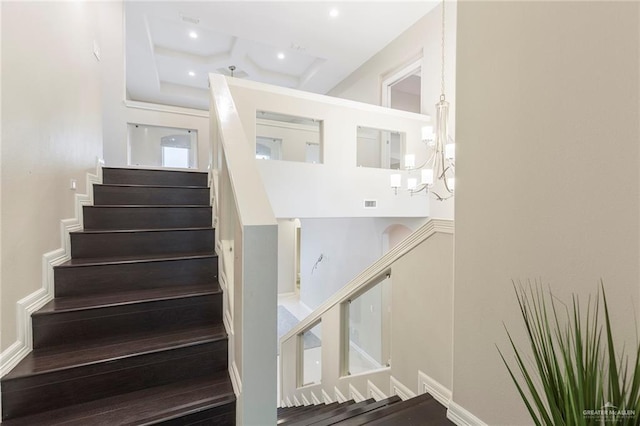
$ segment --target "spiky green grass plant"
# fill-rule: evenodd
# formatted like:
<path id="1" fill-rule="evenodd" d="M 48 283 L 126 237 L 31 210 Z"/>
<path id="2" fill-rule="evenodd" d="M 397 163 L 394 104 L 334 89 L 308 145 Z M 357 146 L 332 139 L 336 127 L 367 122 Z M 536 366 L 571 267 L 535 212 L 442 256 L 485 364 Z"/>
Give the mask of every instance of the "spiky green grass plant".
<path id="1" fill-rule="evenodd" d="M 623 350 L 620 356 L 616 356 L 614 342 L 604 287 L 601 282 L 602 302 L 599 293 L 593 301 L 589 296 L 585 313 L 581 308 L 578 297 L 574 295 L 571 306 L 567 306 L 552 295 L 551 291 L 545 294 L 540 284 L 524 286 L 513 284 L 530 346 L 530 353 L 517 347 L 505 326 L 517 367 L 512 367 L 498 348 L 500 355 L 528 411 L 536 425 L 560 426 L 565 425 L 640 425 L 640 344 L 636 344 L 635 361 L 631 365 Z M 601 321 L 601 305 L 604 313 L 604 328 Z"/>

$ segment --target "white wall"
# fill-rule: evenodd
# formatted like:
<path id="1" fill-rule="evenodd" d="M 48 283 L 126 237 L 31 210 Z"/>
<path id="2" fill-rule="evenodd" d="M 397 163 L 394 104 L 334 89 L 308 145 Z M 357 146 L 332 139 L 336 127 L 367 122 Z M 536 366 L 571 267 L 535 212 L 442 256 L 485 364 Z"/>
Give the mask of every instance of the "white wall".
<path id="1" fill-rule="evenodd" d="M 16 302 L 42 286 L 41 263 L 43 254 L 60 247 L 60 220 L 73 216 L 74 192 L 69 189 L 70 179 L 77 179 L 79 193 L 84 193 L 85 172 L 95 169 L 96 159 L 102 156 L 102 90 L 107 86 L 110 52 L 113 37 L 118 37 L 110 27 L 111 21 L 105 17 L 118 15 L 122 4 L 107 2 L 50 2 L 42 3 L 20 2 L 2 2 L 2 180 L 1 241 L 3 249 L 1 263 L 1 349 L 5 349 L 16 340 Z M 99 63 L 93 55 L 94 39 L 100 45 L 103 56 Z"/>
<path id="2" fill-rule="evenodd" d="M 435 107 L 441 93 L 441 36 L 442 6 L 438 5 L 431 11 L 330 91 L 328 95 L 377 105 L 381 105 L 381 81 L 410 64 L 422 56 L 421 67 L 422 90 L 421 95 L 421 112 L 435 118 Z M 455 137 L 455 107 L 456 86 L 455 82 L 456 62 L 455 54 L 456 46 L 456 1 L 447 1 L 445 12 L 446 29 L 445 40 L 445 91 L 447 99 L 451 104 L 450 111 L 450 134 Z M 430 202 L 430 217 L 453 218 L 454 207 L 453 199 L 445 202 Z"/>
<path id="3" fill-rule="evenodd" d="M 196 130 L 198 135 L 198 143 L 197 158 L 198 170 L 206 171 L 209 163 L 208 145 L 209 137 L 209 116 L 208 112 L 177 107 L 151 104 L 129 101 L 125 102 L 122 98 L 115 107 L 111 106 L 110 122 L 104 124 L 110 126 L 108 137 L 105 141 L 105 161 L 107 166 L 124 167 L 129 166 L 127 123 L 141 124 L 150 126 L 169 127 Z"/>
<path id="4" fill-rule="evenodd" d="M 627 342 L 627 350 L 637 344 L 634 320 L 640 318 L 639 180 L 640 54 L 640 4 L 636 2 L 459 2 L 458 7 L 457 139 L 458 144 L 456 198 L 453 401 L 492 426 L 532 423 L 498 355 L 495 344 L 509 353 L 503 322 L 515 336 L 517 343 L 526 344 L 511 280 L 542 279 L 565 302 L 576 292 L 586 304 L 586 296 L 596 294 L 600 278 L 605 282 L 616 339 Z"/>
<path id="5" fill-rule="evenodd" d="M 417 162 L 424 161 L 416 147 L 423 147 L 420 134 L 421 127 L 429 122 L 429 117 L 411 113 L 399 111 L 237 79 L 229 77 L 228 82 L 248 140 L 252 143 L 251 149 L 255 150 L 256 120 L 256 111 L 268 111 L 290 115 L 296 115 L 323 121 L 323 164 L 314 164 L 280 161 L 258 161 L 259 169 L 276 217 L 424 217 L 428 215 L 429 201 L 424 194 L 411 197 L 407 191 L 396 196 L 390 186 L 389 175 L 395 171 L 362 167 L 357 167 L 357 126 L 387 129 L 406 133 L 407 151 L 417 153 Z M 364 208 L 364 199 L 378 200 L 377 210 Z M 422 156 L 427 157 L 424 148 Z"/>
<path id="6" fill-rule="evenodd" d="M 411 229 L 415 229 L 424 223 L 424 219 L 355 218 L 317 218 L 315 219 L 301 219 L 301 286 L 300 297 L 302 302 L 313 309 L 317 307 L 328 298 L 381 256 L 383 247 L 383 232 L 390 225 L 396 223 L 403 224 Z M 313 268 L 322 253 L 324 259 Z"/>

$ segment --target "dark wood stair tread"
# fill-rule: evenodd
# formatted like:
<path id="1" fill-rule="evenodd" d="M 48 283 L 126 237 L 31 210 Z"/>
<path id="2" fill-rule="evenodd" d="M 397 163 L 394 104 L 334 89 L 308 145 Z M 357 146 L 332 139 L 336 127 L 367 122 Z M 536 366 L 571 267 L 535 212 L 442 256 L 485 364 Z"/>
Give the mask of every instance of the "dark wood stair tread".
<path id="1" fill-rule="evenodd" d="M 434 399 L 425 399 L 412 403 L 410 399 L 398 404 L 397 410 L 388 412 L 384 409 L 379 411 L 377 418 L 372 418 L 365 424 L 380 426 L 398 426 L 402 425 L 427 426 L 450 426 L 455 424 L 446 418 L 447 412 L 446 408 L 439 403 Z M 352 426 L 351 423 L 345 423 L 345 426 Z M 359 425 L 363 423 L 354 423 L 353 425 Z M 421 398 L 417 397 L 412 399 Z"/>
<path id="2" fill-rule="evenodd" d="M 115 337 L 94 341 L 81 345 L 73 344 L 57 346 L 50 348 L 35 350 L 28 355 L 9 373 L 2 380 L 6 381 L 36 374 L 43 374 L 91 364 L 110 361 L 143 354 L 173 349 L 226 339 L 227 335 L 223 324 L 219 324 L 167 331 L 159 331 Z"/>
<path id="3" fill-rule="evenodd" d="M 135 209 L 151 209 L 155 208 L 172 209 L 205 209 L 211 207 L 207 205 L 191 204 L 180 205 L 166 204 L 106 204 L 104 205 L 98 205 L 84 206 L 87 207 L 98 207 L 101 209 L 116 209 L 120 208 Z"/>
<path id="4" fill-rule="evenodd" d="M 58 268 L 112 265 L 137 263 L 158 262 L 179 260 L 196 259 L 213 258 L 217 256 L 213 251 L 211 252 L 175 254 L 174 253 L 168 254 L 141 255 L 131 256 L 108 257 L 90 258 L 77 258 L 71 259 L 55 267 Z"/>
<path id="5" fill-rule="evenodd" d="M 126 188 L 130 187 L 139 188 L 137 187 L 146 188 L 177 188 L 200 189 L 207 189 L 210 187 L 206 186 L 182 185 L 171 185 L 149 184 L 127 184 L 123 183 L 119 184 L 111 183 L 104 183 L 99 186 L 110 187 L 122 187 Z"/>
<path id="6" fill-rule="evenodd" d="M 279 414 L 277 424 L 296 421 L 300 418 L 306 418 L 317 415 L 323 412 L 333 410 L 339 407 L 341 405 L 335 402 L 330 404 L 319 404 L 311 405 L 300 407 L 295 407 L 299 409 L 286 413 Z"/>
<path id="7" fill-rule="evenodd" d="M 107 293 L 88 296 L 70 297 L 61 297 L 55 298 L 46 304 L 32 315 L 36 316 L 98 308 L 127 305 L 131 304 L 167 300 L 172 300 L 197 296 L 219 294 L 221 291 L 217 283 L 209 284 L 154 288 L 131 291 L 125 291 L 114 293 Z"/>
<path id="8" fill-rule="evenodd" d="M 367 404 L 355 404 L 350 406 L 345 410 L 341 412 L 321 418 L 312 418 L 307 422 L 303 420 L 301 423 L 296 422 L 293 424 L 324 426 L 332 425 L 341 421 L 347 420 L 352 418 L 390 405 L 402 400 L 397 396 L 392 396 L 392 397 L 377 401 L 367 400 Z M 319 416 L 324 416 L 324 413 Z"/>
<path id="9" fill-rule="evenodd" d="M 368 424 L 372 424 L 389 426 L 420 425 L 430 425 L 451 424 L 446 418 L 446 409 L 441 405 L 430 394 L 426 393 L 421 395 L 383 407 L 338 423 L 342 426 L 358 426 Z M 444 420 L 448 423 L 439 423 Z"/>
<path id="10" fill-rule="evenodd" d="M 217 281 L 218 271 L 208 174 L 191 170 L 178 171 L 123 168 L 102 168 L 103 184 L 92 185 L 94 205 L 82 206 L 84 231 L 70 233 L 72 259 L 54 267 L 55 298 L 31 315 L 33 350 L 2 378 L 2 425 L 106 425 L 148 425 L 235 424 L 235 396 L 228 372 L 228 338 L 223 322 L 223 294 Z"/>
<path id="11" fill-rule="evenodd" d="M 102 170 L 104 184 L 153 184 L 185 185 L 208 186 L 208 173 L 195 170 L 180 170 L 150 169 L 111 167 L 104 167 Z"/>
<path id="12" fill-rule="evenodd" d="M 168 228 L 146 229 L 114 229 L 94 230 L 90 230 L 74 231 L 70 234 L 96 234 L 129 233 L 161 232 L 182 231 L 188 231 L 211 230 L 216 229 L 210 226 L 208 227 L 194 227 Z"/>
<path id="13" fill-rule="evenodd" d="M 301 418 L 297 418 L 289 420 L 285 420 L 284 424 L 288 424 L 302 426 L 311 424 L 322 421 L 327 419 L 344 413 L 350 410 L 356 410 L 367 406 L 370 404 L 375 403 L 375 399 L 368 399 L 366 400 L 349 405 L 344 405 L 340 404 L 332 410 L 327 412 L 316 414 L 311 413 L 311 415 L 307 417 Z"/>
<path id="14" fill-rule="evenodd" d="M 3 426 L 50 426 L 63 424 L 68 426 L 105 425 L 132 425 L 155 424 L 200 411 L 235 403 L 235 397 L 230 381 L 226 375 L 206 377 L 155 387 L 49 411 L 44 413 L 3 421 Z"/>

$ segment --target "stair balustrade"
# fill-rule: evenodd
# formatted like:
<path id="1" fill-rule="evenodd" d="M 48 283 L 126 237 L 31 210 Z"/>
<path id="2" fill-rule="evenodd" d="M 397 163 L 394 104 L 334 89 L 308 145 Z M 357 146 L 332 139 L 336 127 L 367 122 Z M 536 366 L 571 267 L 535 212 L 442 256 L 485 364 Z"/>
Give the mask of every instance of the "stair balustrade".
<path id="1" fill-rule="evenodd" d="M 213 185 L 215 204 L 216 248 L 220 261 L 220 282 L 225 294 L 223 305 L 225 324 L 229 337 L 229 370 L 237 397 L 237 424 L 256 425 L 276 424 L 276 350 L 277 332 L 276 328 L 277 284 L 277 223 L 255 163 L 255 156 L 249 145 L 225 78 L 220 75 L 210 74 L 211 96 L 211 112 L 210 181 Z"/>
<path id="2" fill-rule="evenodd" d="M 439 402 L 446 405 L 450 396 L 450 384 L 452 344 L 452 321 L 453 221 L 432 219 L 366 269 L 280 339 L 280 384 L 281 406 L 295 405 L 293 401 L 320 399 L 327 403 L 341 400 L 343 394 L 356 399 L 373 397 L 382 398 L 395 394 L 408 398 L 427 391 L 437 394 Z M 388 348 L 380 348 L 380 352 L 372 357 L 371 370 L 355 372 L 349 358 L 355 344 L 350 336 L 350 311 L 358 299 L 372 290 L 381 290 L 388 285 L 391 316 L 388 330 L 383 333 L 380 328 L 380 342 L 388 344 Z M 309 384 L 304 378 L 304 347 L 303 336 L 311 331 L 318 324 L 322 324 L 321 379 Z M 417 388 L 415 384 L 420 372 L 427 377 L 427 387 Z M 367 302 L 361 309 L 375 306 Z M 388 357 L 387 362 L 378 362 Z"/>

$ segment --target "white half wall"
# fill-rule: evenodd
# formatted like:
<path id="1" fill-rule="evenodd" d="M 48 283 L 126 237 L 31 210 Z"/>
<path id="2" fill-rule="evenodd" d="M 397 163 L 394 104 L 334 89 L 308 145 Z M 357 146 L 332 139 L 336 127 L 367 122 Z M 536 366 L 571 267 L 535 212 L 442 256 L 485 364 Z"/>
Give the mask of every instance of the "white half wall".
<path id="1" fill-rule="evenodd" d="M 402 191 L 396 196 L 390 186 L 390 175 L 399 171 L 357 166 L 357 127 L 361 126 L 403 132 L 406 136 L 407 151 L 416 153 L 417 163 L 426 160 L 426 151 L 421 140 L 421 128 L 431 121 L 427 116 L 395 110 L 252 82 L 235 78 L 227 79 L 251 149 L 255 153 L 256 129 L 256 111 L 266 111 L 315 119 L 323 122 L 322 129 L 322 153 L 323 165 L 290 161 L 256 160 L 275 215 L 280 218 L 325 217 L 425 217 L 429 214 L 429 198 L 423 193 L 412 196 L 406 191 Z M 364 208 L 365 199 L 377 200 L 377 208 Z"/>
<path id="2" fill-rule="evenodd" d="M 573 292 L 584 302 L 596 293 L 602 278 L 611 310 L 613 330 L 618 343 L 626 342 L 627 350 L 637 344 L 635 323 L 640 316 L 640 233 L 640 2 L 458 2 L 457 107 L 457 164 L 456 197 L 453 401 L 489 425 L 532 424 L 494 345 L 498 345 L 512 359 L 502 322 L 508 327 L 518 345 L 527 345 L 511 280 L 541 279 L 562 301 L 569 302 Z"/>

